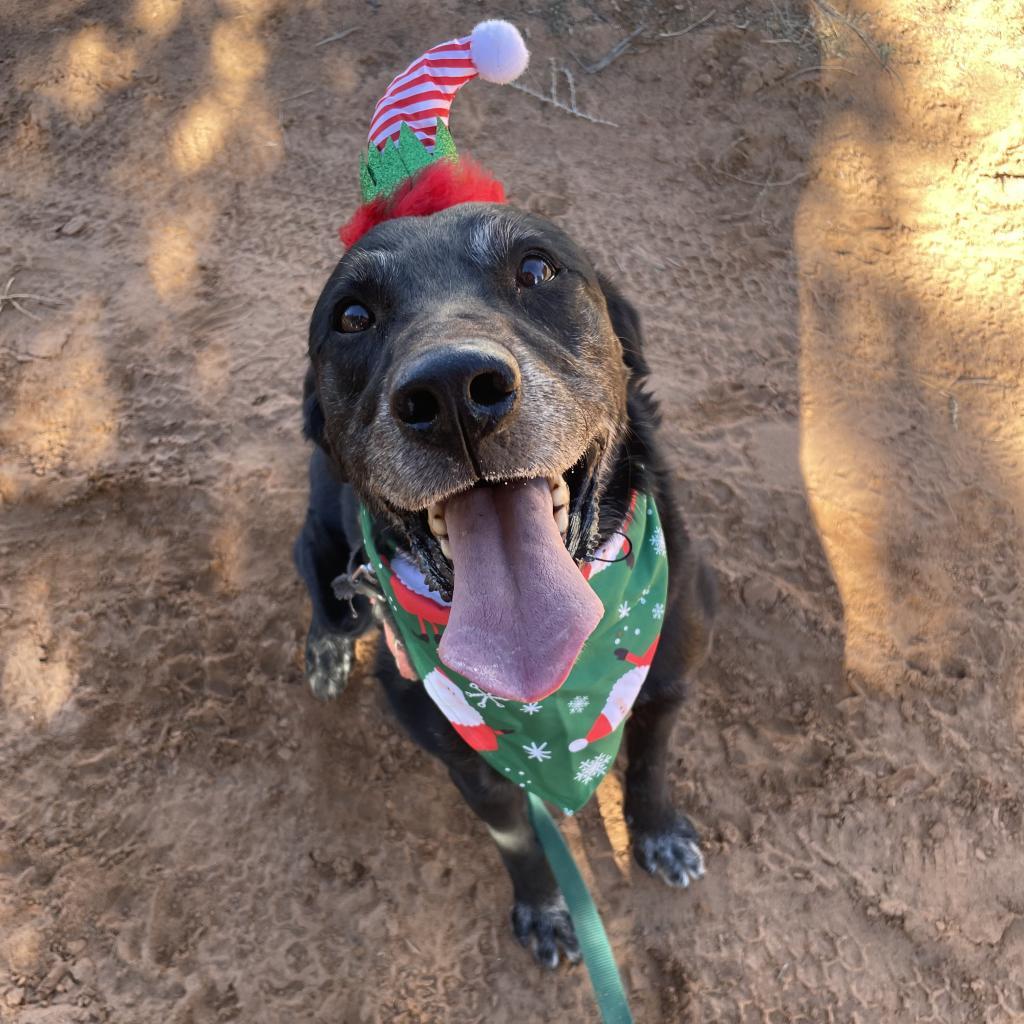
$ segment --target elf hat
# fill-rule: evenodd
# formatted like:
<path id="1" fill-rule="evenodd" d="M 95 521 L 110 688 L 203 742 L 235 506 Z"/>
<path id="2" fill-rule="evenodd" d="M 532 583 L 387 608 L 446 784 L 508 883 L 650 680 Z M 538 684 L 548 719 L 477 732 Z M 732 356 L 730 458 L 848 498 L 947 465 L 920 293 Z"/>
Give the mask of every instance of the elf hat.
<path id="1" fill-rule="evenodd" d="M 448 128 L 451 103 L 457 91 L 475 76 L 502 85 L 519 77 L 529 62 L 529 53 L 517 28 L 503 20 L 490 20 L 479 23 L 468 36 L 437 44 L 410 64 L 389 86 L 376 106 L 370 127 L 368 148 L 361 159 L 360 180 L 363 203 L 340 232 L 342 242 L 350 247 L 367 231 L 382 221 L 402 216 L 426 216 L 462 202 L 505 202 L 504 186 L 476 164 L 458 155 Z"/>

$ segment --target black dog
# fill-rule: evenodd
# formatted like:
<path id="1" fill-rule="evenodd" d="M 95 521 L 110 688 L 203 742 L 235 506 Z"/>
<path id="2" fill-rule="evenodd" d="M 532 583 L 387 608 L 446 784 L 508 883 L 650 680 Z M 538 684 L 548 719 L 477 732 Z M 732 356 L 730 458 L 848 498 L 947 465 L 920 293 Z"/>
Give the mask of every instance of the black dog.
<path id="1" fill-rule="evenodd" d="M 334 594 L 331 583 L 366 560 L 357 520 L 359 501 L 368 507 L 378 528 L 411 554 L 432 587 L 449 599 L 455 570 L 431 521 L 441 503 L 467 490 L 536 478 L 567 482 L 569 497 L 564 543 L 575 560 L 581 561 L 621 525 L 632 488 L 653 494 L 669 548 L 670 584 L 661 644 L 625 729 L 627 754 L 625 813 L 638 863 L 677 886 L 704 874 L 697 833 L 671 803 L 665 776 L 666 748 L 688 676 L 705 656 L 710 640 L 714 589 L 711 575 L 691 547 L 655 443 L 657 405 L 644 388 L 646 373 L 638 315 L 563 232 L 545 220 L 499 205 L 468 203 L 425 217 L 396 218 L 373 229 L 347 252 L 326 284 L 311 319 L 304 431 L 316 444 L 310 463 L 311 504 L 295 549 L 296 563 L 311 592 L 313 612 L 306 650 L 307 678 L 318 697 L 336 696 L 344 686 L 352 663 L 354 638 L 373 623 L 374 610 L 364 593 Z M 400 679 L 388 648 L 381 643 L 377 671 L 397 716 L 417 743 L 442 760 L 467 803 L 487 823 L 513 882 L 515 935 L 548 967 L 580 956 L 565 905 L 529 824 L 522 790 L 496 773 L 459 737 L 421 686 Z"/>

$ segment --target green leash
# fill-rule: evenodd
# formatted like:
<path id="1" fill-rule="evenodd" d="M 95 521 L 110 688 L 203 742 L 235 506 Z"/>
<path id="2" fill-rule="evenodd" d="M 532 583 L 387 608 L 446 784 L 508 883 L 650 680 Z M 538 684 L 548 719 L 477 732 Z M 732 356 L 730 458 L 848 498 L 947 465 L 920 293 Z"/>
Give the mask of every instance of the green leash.
<path id="1" fill-rule="evenodd" d="M 542 800 L 533 793 L 528 791 L 527 796 L 530 821 L 544 851 L 556 880 L 566 900 L 599 1009 L 604 1024 L 633 1024 L 633 1019 L 612 950 L 597 909 L 564 839 Z"/>

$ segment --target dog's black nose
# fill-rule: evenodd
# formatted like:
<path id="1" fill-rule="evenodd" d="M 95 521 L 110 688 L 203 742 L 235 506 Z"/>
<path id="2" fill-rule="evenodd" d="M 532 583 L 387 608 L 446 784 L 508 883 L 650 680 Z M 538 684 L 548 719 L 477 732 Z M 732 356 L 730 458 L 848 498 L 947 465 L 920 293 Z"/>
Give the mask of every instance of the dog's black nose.
<path id="1" fill-rule="evenodd" d="M 390 405 L 393 416 L 408 434 L 461 454 L 464 440 L 471 445 L 509 422 L 517 410 L 521 387 L 519 366 L 510 353 L 497 345 L 481 343 L 463 343 L 436 348 L 420 356 L 400 373 L 391 390 Z"/>

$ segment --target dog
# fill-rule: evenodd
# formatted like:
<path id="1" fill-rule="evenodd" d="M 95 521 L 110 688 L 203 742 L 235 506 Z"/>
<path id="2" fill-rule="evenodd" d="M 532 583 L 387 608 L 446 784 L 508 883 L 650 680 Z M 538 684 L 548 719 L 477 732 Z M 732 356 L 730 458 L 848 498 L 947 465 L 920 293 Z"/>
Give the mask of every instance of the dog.
<path id="1" fill-rule="evenodd" d="M 471 495 L 476 515 L 502 515 L 524 481 L 549 480 L 553 495 L 564 480 L 569 498 L 554 514 L 568 555 L 579 566 L 622 525 L 634 489 L 653 495 L 661 517 L 670 569 L 662 640 L 625 726 L 626 768 L 624 812 L 638 865 L 673 886 L 684 886 L 704 873 L 696 828 L 673 804 L 665 766 L 670 735 L 689 680 L 710 649 L 715 599 L 714 577 L 688 537 L 657 442 L 658 408 L 648 389 L 639 313 L 563 231 L 548 220 L 501 204 L 467 202 L 428 216 L 404 216 L 375 226 L 347 251 L 331 274 L 312 313 L 304 394 L 304 435 L 312 441 L 309 508 L 293 552 L 313 608 L 305 651 L 307 681 L 318 698 L 338 696 L 353 666 L 354 639 L 375 625 L 381 604 L 357 588 L 335 592 L 335 580 L 355 578 L 366 557 L 359 525 L 360 503 L 372 513 L 375 530 L 394 538 L 439 596 L 450 599 L 457 573 L 473 574 L 478 568 L 453 554 L 444 532 L 445 511 L 461 495 Z M 514 934 L 540 964 L 552 968 L 581 956 L 570 917 L 528 819 L 523 790 L 496 772 L 462 740 L 422 686 L 401 676 L 391 645 L 380 644 L 375 671 L 396 717 L 415 742 L 443 763 L 463 798 L 489 829 L 512 882 Z M 486 593 L 487 579 L 473 581 L 473 594 Z"/>

